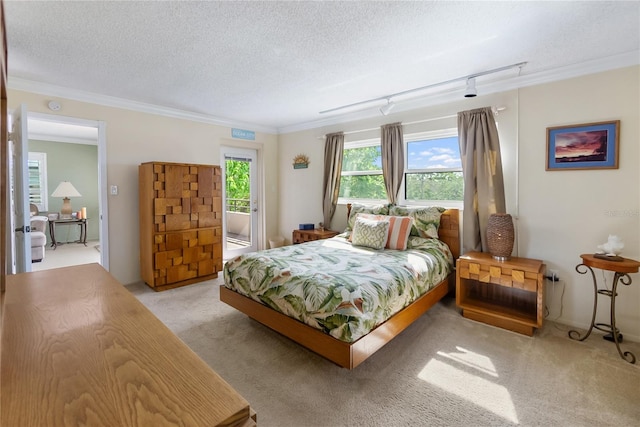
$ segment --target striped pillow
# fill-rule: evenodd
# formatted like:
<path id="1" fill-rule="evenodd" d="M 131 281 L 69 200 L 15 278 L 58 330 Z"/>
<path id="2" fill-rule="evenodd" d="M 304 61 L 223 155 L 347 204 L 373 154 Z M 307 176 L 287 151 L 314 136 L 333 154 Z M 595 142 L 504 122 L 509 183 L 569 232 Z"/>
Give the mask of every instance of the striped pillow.
<path id="1" fill-rule="evenodd" d="M 412 228 L 413 220 L 411 217 L 392 216 L 384 215 L 377 215 L 362 213 L 358 213 L 357 217 L 381 221 L 382 220 L 389 222 L 389 226 L 387 243 L 385 247 L 387 249 L 402 250 L 406 250 L 409 236 Z"/>
<path id="2" fill-rule="evenodd" d="M 406 250 L 408 240 L 412 226 L 412 218 L 410 217 L 388 216 L 390 223 L 386 249 Z"/>

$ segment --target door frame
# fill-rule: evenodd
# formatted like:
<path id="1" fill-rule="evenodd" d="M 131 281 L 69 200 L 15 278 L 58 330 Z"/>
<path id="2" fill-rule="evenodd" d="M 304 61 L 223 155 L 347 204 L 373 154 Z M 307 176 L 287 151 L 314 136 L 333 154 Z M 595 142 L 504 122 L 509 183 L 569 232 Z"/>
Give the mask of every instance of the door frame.
<path id="1" fill-rule="evenodd" d="M 98 161 L 98 189 L 99 211 L 98 219 L 99 223 L 100 263 L 108 272 L 109 270 L 108 207 L 107 172 L 106 128 L 106 122 L 97 120 L 92 120 L 60 115 L 32 112 L 28 112 L 28 118 L 44 121 L 96 128 L 98 131 L 97 141 Z"/>
<path id="2" fill-rule="evenodd" d="M 21 104 L 12 111 L 11 130 L 8 143 L 8 183 L 9 204 L 8 219 L 10 236 L 7 262 L 9 275 L 31 271 L 31 239 L 29 214 L 28 183 L 28 112 L 26 104 Z M 18 116 L 19 123 L 15 122 Z"/>

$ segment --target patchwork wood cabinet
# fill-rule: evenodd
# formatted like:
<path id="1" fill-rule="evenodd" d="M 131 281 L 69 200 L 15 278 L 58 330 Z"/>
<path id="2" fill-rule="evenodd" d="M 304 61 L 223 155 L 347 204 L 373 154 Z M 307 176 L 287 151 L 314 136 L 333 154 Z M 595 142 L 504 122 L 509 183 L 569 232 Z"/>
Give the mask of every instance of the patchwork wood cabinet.
<path id="1" fill-rule="evenodd" d="M 464 317 L 532 336 L 537 328 L 542 327 L 544 315 L 544 278 L 546 267 L 542 260 L 512 257 L 505 261 L 494 260 L 489 253 L 470 252 L 458 257 L 456 272 L 456 302 Z"/>
<path id="2" fill-rule="evenodd" d="M 218 272 L 222 270 L 222 189 L 221 170 L 219 166 L 160 162 L 149 162 L 139 165 L 140 262 L 141 275 L 146 284 L 158 291 L 185 285 L 217 277 Z"/>

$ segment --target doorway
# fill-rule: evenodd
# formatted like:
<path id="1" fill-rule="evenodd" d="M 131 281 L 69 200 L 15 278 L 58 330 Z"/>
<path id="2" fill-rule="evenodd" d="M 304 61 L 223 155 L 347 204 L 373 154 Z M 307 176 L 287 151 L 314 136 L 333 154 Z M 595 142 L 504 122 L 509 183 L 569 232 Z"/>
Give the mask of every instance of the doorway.
<path id="1" fill-rule="evenodd" d="M 221 147 L 221 164 L 223 180 L 223 209 L 224 215 L 223 238 L 223 250 L 224 258 L 228 259 L 243 253 L 258 251 L 259 200 L 257 162 L 257 151 L 253 149 L 243 148 Z"/>
<path id="2" fill-rule="evenodd" d="M 37 204 L 38 216 L 47 216 L 46 246 L 44 258 L 39 262 L 32 262 L 31 267 L 32 272 L 67 266 L 98 262 L 108 271 L 109 266 L 108 247 L 107 194 L 104 190 L 106 181 L 106 146 L 104 122 L 38 113 L 28 113 L 28 140 L 30 181 L 35 181 L 35 166 L 44 165 L 45 178 L 40 181 L 43 187 Z M 76 220 L 84 214 L 83 222 L 65 221 L 61 216 L 60 198 L 55 196 L 56 189 L 63 181 L 68 181 L 78 188 L 81 198 L 70 198 Z M 34 197 L 33 185 L 30 185 L 30 199 Z"/>

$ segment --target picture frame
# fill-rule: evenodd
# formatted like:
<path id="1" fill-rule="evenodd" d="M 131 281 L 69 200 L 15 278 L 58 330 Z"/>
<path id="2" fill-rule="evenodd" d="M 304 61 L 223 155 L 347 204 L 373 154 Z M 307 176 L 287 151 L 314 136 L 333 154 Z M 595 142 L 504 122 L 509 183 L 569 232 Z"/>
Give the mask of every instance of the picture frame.
<path id="1" fill-rule="evenodd" d="M 302 154 L 298 154 L 294 159 L 293 165 L 294 169 L 303 169 L 308 168 L 309 162 L 310 164 L 308 156 Z"/>
<path id="2" fill-rule="evenodd" d="M 619 149 L 619 140 L 620 120 L 553 127 L 547 127 L 546 171 L 567 170 L 612 169 L 618 169 Z"/>

